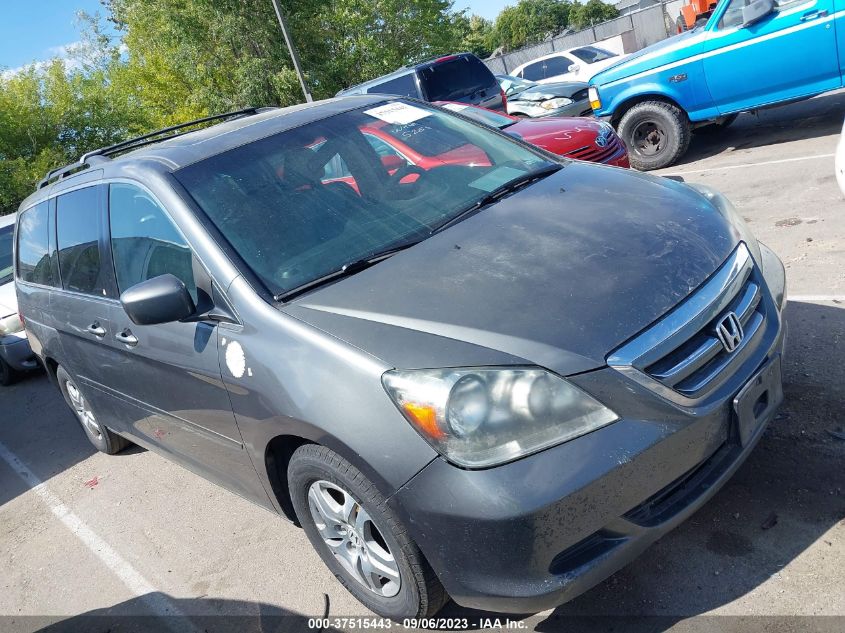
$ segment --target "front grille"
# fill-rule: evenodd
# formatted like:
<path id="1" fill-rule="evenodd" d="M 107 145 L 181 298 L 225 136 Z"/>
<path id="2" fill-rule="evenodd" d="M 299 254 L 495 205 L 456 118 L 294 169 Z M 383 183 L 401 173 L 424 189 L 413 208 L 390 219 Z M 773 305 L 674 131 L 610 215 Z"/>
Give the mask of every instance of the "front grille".
<path id="1" fill-rule="evenodd" d="M 620 139 L 615 134 L 609 137 L 606 147 L 599 147 L 594 143 L 568 152 L 565 156 L 569 158 L 586 161 L 603 163 L 615 158 L 623 149 Z"/>
<path id="2" fill-rule="evenodd" d="M 744 244 L 740 244 L 724 265 L 702 286 L 674 310 L 611 355 L 607 363 L 635 378 L 647 377 L 649 386 L 658 386 L 689 399 L 701 398 L 721 384 L 740 364 L 760 354 L 761 343 L 765 340 L 771 302 L 761 275 Z M 717 335 L 716 328 L 731 313 L 735 314 L 742 329 L 742 340 L 729 352 Z"/>

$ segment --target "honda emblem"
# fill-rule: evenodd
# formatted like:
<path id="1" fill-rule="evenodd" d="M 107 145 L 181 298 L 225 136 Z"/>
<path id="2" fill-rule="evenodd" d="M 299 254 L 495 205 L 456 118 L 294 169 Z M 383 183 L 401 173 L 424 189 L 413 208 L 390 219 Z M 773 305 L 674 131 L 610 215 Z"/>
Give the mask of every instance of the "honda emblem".
<path id="1" fill-rule="evenodd" d="M 722 344 L 726 352 L 731 353 L 737 349 L 743 340 L 744 334 L 741 324 L 737 315 L 733 312 L 729 312 L 716 324 L 715 333 L 719 340 Z"/>

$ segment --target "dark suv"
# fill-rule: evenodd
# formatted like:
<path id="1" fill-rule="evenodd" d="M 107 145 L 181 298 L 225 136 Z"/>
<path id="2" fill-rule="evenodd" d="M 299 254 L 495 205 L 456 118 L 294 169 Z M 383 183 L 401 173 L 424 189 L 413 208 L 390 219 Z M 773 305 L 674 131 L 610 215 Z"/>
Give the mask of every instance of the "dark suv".
<path id="1" fill-rule="evenodd" d="M 470 52 L 443 56 L 400 69 L 391 73 L 341 91 L 336 96 L 345 96 L 363 94 L 384 94 L 409 97 L 431 102 L 440 101 L 459 102 L 472 104 L 499 111 L 506 111 L 506 97 L 496 78 L 483 62 Z"/>
<path id="2" fill-rule="evenodd" d="M 51 172 L 20 208 L 16 234 L 16 278 L 20 309 L 32 346 L 96 448 L 111 454 L 134 441 L 300 524 L 333 574 L 369 609 L 393 619 L 434 614 L 449 597 L 470 608 L 526 613 L 550 608 L 584 591 L 620 568 L 709 499 L 747 457 L 780 403 L 785 277 L 779 258 L 757 241 L 726 198 L 709 189 L 625 170 L 558 158 L 479 123 L 421 101 L 360 95 L 285 109 L 241 111 L 206 129 L 141 138 L 86 155 L 79 163 Z M 383 124 L 432 145 L 459 148 L 464 159 L 426 168 L 383 161 L 361 131 Z"/>

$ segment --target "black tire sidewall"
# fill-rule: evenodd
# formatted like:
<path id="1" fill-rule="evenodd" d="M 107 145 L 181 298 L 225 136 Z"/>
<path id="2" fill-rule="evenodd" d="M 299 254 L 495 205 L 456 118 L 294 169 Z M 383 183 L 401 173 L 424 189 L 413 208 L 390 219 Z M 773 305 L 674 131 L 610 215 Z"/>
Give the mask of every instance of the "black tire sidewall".
<path id="1" fill-rule="evenodd" d="M 0 360 L 0 386 L 8 386 L 16 382 L 17 374 L 14 369 L 7 364 L 1 357 Z"/>
<path id="2" fill-rule="evenodd" d="M 77 380 L 71 376 L 61 365 L 56 372 L 56 378 L 61 392 L 74 417 L 77 421 L 88 439 L 94 446 L 98 450 L 105 453 L 110 453 L 115 452 L 110 443 L 110 432 L 103 425 L 99 417 L 95 415 L 97 423 L 101 430 L 100 437 L 94 436 L 80 419 L 75 410 L 66 385 L 68 381 L 74 384 L 80 390 Z"/>
<path id="3" fill-rule="evenodd" d="M 417 578 L 412 569 L 412 565 L 419 565 L 419 561 L 412 561 L 408 554 L 408 546 L 417 549 L 406 536 L 398 538 L 394 531 L 398 526 L 404 536 L 404 531 L 382 495 L 356 469 L 332 452 L 323 449 L 340 462 L 319 457 L 316 450 L 295 455 L 289 464 L 288 479 L 291 499 L 299 521 L 312 545 L 326 565 L 344 587 L 363 604 L 375 613 L 394 620 L 421 616 L 422 600 Z M 326 480 L 339 486 L 350 493 L 363 508 L 369 513 L 387 542 L 400 570 L 401 586 L 398 594 L 390 598 L 381 597 L 364 587 L 343 568 L 322 540 L 312 518 L 307 497 L 311 484 L 319 480 Z"/>
<path id="4" fill-rule="evenodd" d="M 690 133 L 690 126 L 685 114 L 679 109 L 667 103 L 661 102 L 644 102 L 634 106 L 624 115 L 619 124 L 618 130 L 628 148 L 631 165 L 637 169 L 645 171 L 663 168 L 672 165 L 688 148 Z M 633 137 L 634 130 L 640 125 L 648 122 L 654 122 L 666 135 L 666 146 L 660 153 L 650 156 L 639 153 Z"/>

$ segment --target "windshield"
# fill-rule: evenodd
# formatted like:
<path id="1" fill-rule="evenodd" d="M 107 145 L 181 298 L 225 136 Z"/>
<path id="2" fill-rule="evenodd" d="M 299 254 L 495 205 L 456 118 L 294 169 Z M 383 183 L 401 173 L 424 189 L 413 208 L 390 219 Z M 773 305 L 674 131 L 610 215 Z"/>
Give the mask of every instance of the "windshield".
<path id="1" fill-rule="evenodd" d="M 5 227 L 0 228 L 0 284 L 8 283 L 11 279 L 13 270 L 12 249 L 14 225 L 10 225 Z"/>
<path id="2" fill-rule="evenodd" d="M 529 173 L 553 164 L 547 158 L 491 130 L 429 106 L 397 99 L 350 111 L 270 136 L 185 167 L 174 174 L 242 259 L 275 296 L 285 294 L 368 257 L 429 237 L 434 230 L 510 182 L 522 179 Z M 424 153 L 432 157 L 444 146 L 459 148 L 445 157 L 431 158 L 414 165 L 398 154 L 377 152 L 363 132 L 383 125 L 414 139 L 424 139 L 436 129 L 435 148 Z"/>
<path id="3" fill-rule="evenodd" d="M 597 47 L 587 46 L 570 51 L 570 53 L 578 58 L 585 63 L 590 64 L 606 60 L 618 56 L 614 53 Z"/>
<path id="4" fill-rule="evenodd" d="M 503 129 L 515 123 L 516 119 L 512 117 L 498 113 L 479 107 L 456 103 L 446 103 L 442 106 L 449 110 L 457 112 L 467 117 L 479 122 L 499 129 Z"/>
<path id="5" fill-rule="evenodd" d="M 501 87 L 508 96 L 518 94 L 537 85 L 536 82 L 529 81 L 521 78 L 508 75 L 501 75 L 497 76 Z"/>

